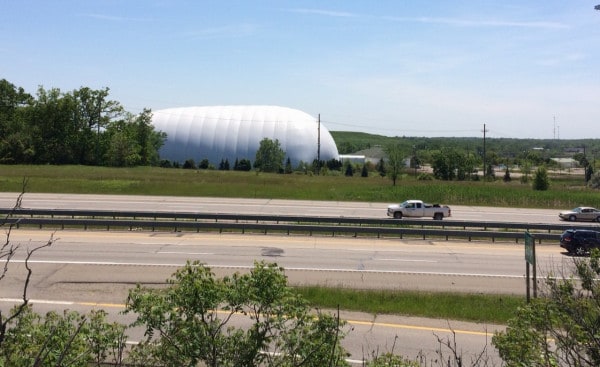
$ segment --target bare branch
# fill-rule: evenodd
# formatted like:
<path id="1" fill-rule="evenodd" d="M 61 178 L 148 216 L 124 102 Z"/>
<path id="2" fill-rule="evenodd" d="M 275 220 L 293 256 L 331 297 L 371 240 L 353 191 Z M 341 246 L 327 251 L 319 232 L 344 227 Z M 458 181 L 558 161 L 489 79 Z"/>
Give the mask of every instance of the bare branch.
<path id="1" fill-rule="evenodd" d="M 29 264 L 31 257 L 40 249 L 51 246 L 55 241 L 53 233 L 45 244 L 26 251 L 25 266 L 27 274 L 23 287 L 22 294 L 22 301 L 15 309 L 10 316 L 5 319 L 2 316 L 2 312 L 0 309 L 0 347 L 5 338 L 8 325 L 15 319 L 19 317 L 28 306 L 29 302 L 27 295 L 29 285 L 33 272 Z M 9 225 L 5 236 L 5 240 L 0 248 L 0 258 L 3 262 L 3 266 L 0 272 L 0 281 L 5 277 L 8 271 L 10 262 L 15 255 L 20 246 L 11 244 L 10 238 L 14 223 Z M 9 218 L 14 215 L 19 208 L 21 208 L 23 198 L 28 181 L 25 177 L 23 180 L 21 193 L 17 197 L 16 202 L 12 209 L 0 223 L 0 227 L 5 226 Z"/>

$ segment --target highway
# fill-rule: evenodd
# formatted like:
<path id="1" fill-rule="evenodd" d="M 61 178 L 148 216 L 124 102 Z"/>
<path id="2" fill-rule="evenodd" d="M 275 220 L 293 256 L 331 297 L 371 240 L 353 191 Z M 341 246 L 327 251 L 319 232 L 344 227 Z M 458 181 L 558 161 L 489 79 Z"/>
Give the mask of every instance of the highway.
<path id="1" fill-rule="evenodd" d="M 129 210 L 166 212 L 170 211 L 212 213 L 259 214 L 290 215 L 319 216 L 337 216 L 371 218 L 385 218 L 387 206 L 392 203 L 350 202 L 314 201 L 304 201 L 273 199 L 243 199 L 221 198 L 112 195 L 82 195 L 60 194 L 44 194 L 28 193 L 23 197 L 22 208 L 49 209 Z M 476 220 L 537 223 L 555 223 L 559 222 L 557 210 L 536 209 L 459 206 L 452 205 L 452 219 L 469 221 Z M 0 193 L 0 207 L 9 208 L 14 206 L 18 193 Z"/>
<path id="2" fill-rule="evenodd" d="M 160 284 L 189 259 L 203 261 L 219 276 L 250 268 L 255 260 L 273 261 L 285 268 L 291 285 L 314 284 L 360 288 L 413 289 L 435 291 L 479 292 L 525 294 L 525 266 L 523 245 L 510 243 L 373 239 L 345 237 L 253 235 L 208 233 L 114 232 L 18 230 L 11 233 L 11 242 L 21 244 L 23 250 L 44 243 L 53 235 L 57 242 L 51 247 L 39 251 L 33 259 L 34 275 L 28 294 L 37 309 L 41 310 L 70 308 L 84 311 L 92 307 L 108 309 L 116 320 L 126 322 L 119 313 L 129 289 L 136 283 Z M 343 203 L 299 202 L 283 200 L 242 200 L 238 199 L 95 196 L 27 194 L 22 203 L 23 208 L 53 208 L 207 212 L 261 214 L 300 214 L 305 215 L 375 217 L 385 216 L 386 203 Z M 479 354 L 487 344 L 490 358 L 498 358 L 489 344 L 493 332 L 503 326 L 383 315 L 367 315 L 343 312 L 342 318 L 349 321 L 350 331 L 343 344 L 352 352 L 351 360 L 358 363 L 368 350 L 377 348 L 381 351 L 394 350 L 410 357 L 416 356 L 420 351 L 433 356 L 439 347 L 436 335 L 445 338 L 451 337 L 454 330 L 461 350 L 468 355 Z M 496 221 L 506 217 L 515 220 L 542 222 L 557 221 L 556 211 L 460 207 L 453 210 L 453 219 L 472 220 L 484 216 Z M 551 272 L 562 271 L 572 265 L 572 258 L 562 255 L 558 245 L 545 244 L 537 247 L 538 274 L 540 278 Z M 24 254 L 21 250 L 13 263 L 8 277 L 2 281 L 0 308 L 7 309 L 20 294 Z M 7 208 L 14 202 L 16 194 L 0 194 L 0 205 Z M 129 336 L 134 341 L 140 337 L 139 330 Z"/>

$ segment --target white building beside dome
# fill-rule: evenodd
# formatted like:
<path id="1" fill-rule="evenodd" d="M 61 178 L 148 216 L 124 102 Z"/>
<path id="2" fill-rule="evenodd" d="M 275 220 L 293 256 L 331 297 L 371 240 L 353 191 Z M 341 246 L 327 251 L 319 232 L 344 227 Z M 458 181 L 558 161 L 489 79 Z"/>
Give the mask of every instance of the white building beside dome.
<path id="1" fill-rule="evenodd" d="M 208 106 L 204 107 L 189 107 L 158 110 L 153 112 L 152 123 L 156 131 L 162 131 L 168 135 L 165 143 L 159 152 L 161 159 L 182 163 L 191 158 L 197 162 L 206 159 L 215 166 L 225 159 L 233 166 L 236 159 L 249 159 L 253 164 L 261 140 L 268 138 L 272 140 L 277 139 L 294 167 L 300 162 L 311 163 L 316 159 L 319 149 L 321 161 L 339 159 L 337 148 L 329 131 L 313 117 L 306 113 L 295 109 L 276 106 Z"/>

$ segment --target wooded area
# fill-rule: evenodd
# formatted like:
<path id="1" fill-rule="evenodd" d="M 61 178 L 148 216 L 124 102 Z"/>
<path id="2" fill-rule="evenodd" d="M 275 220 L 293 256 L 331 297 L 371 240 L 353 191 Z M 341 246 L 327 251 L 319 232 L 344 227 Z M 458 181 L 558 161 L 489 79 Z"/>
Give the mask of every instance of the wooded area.
<path id="1" fill-rule="evenodd" d="M 94 90 L 86 87 L 64 93 L 56 88 L 46 90 L 40 86 L 35 97 L 4 79 L 0 83 L 0 164 L 72 164 L 118 166 L 157 165 L 159 161 L 158 150 L 167 136 L 155 131 L 151 123 L 151 111 L 145 108 L 142 113 L 135 115 L 124 110 L 119 101 L 109 100 L 109 89 Z"/>

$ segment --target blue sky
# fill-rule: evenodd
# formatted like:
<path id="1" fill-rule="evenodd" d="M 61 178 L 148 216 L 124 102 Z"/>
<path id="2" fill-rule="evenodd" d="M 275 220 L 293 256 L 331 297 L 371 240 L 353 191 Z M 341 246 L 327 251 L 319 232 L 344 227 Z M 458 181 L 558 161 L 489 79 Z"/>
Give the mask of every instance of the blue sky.
<path id="1" fill-rule="evenodd" d="M 34 94 L 39 86 L 70 91 L 81 87 L 110 88 L 110 97 L 122 103 L 129 112 L 188 106 L 259 104 L 292 107 L 317 116 L 329 130 L 359 131 L 390 136 L 481 136 L 485 123 L 488 137 L 555 139 L 600 138 L 600 11 L 593 10 L 600 0 L 550 1 L 413 1 L 391 0 L 288 1 L 80 0 L 33 1 L 0 0 L 0 77 Z"/>

